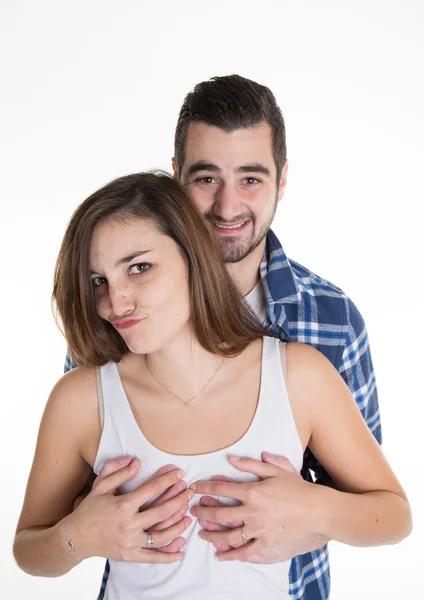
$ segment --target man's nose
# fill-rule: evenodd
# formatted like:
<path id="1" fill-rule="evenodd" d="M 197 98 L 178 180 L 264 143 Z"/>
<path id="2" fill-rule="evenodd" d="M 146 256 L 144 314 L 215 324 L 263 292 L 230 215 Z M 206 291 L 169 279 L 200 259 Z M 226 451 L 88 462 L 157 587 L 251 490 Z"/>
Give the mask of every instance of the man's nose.
<path id="1" fill-rule="evenodd" d="M 239 196 L 239 194 L 235 186 L 230 184 L 221 184 L 218 189 L 215 196 L 213 209 L 215 214 L 224 221 L 231 222 L 234 218 L 243 213 L 243 205 Z"/>

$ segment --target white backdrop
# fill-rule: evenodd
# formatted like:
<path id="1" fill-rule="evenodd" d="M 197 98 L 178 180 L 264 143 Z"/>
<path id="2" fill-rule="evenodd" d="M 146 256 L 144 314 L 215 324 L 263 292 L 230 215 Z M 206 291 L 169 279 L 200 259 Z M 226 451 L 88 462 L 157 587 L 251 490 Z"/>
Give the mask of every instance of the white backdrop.
<path id="1" fill-rule="evenodd" d="M 333 599 L 417 598 L 422 589 L 419 539 L 424 536 L 424 513 L 422 497 L 422 388 L 422 258 L 423 144 L 424 134 L 423 115 L 424 9 L 421 0 L 336 2 L 223 0 L 210 2 L 55 0 L 22 1 L 3 0 L 0 7 L 1 115 L 0 157 L 1 171 L 1 344 L 0 464 L 2 476 L 0 523 L 0 596 L 9 599 L 95 599 L 104 560 L 92 559 L 61 579 L 33 579 L 18 570 L 10 550 L 34 448 L 39 421 L 49 390 L 61 374 L 66 346 L 53 321 L 49 305 L 54 263 L 66 222 L 77 203 L 113 177 L 153 167 L 170 168 L 175 123 L 183 97 L 198 82 L 213 76 L 236 72 L 268 85 L 274 92 L 286 118 L 290 167 L 287 193 L 274 225 L 288 255 L 340 286 L 353 298 L 367 321 L 380 395 L 385 451 L 409 495 L 415 520 L 414 532 L 401 546 L 359 550 L 332 544 Z"/>

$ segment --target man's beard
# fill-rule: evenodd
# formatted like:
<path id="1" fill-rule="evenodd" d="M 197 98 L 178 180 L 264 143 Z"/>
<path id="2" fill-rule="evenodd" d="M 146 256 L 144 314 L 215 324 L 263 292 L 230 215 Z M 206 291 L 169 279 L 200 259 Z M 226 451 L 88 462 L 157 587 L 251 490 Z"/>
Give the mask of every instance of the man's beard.
<path id="1" fill-rule="evenodd" d="M 277 200 L 276 198 L 273 211 L 269 219 L 262 226 L 258 234 L 256 236 L 256 218 L 254 214 L 250 212 L 239 216 L 232 220 L 233 223 L 238 223 L 249 220 L 251 223 L 251 230 L 248 238 L 241 239 L 237 236 L 226 235 L 221 237 L 214 236 L 217 241 L 221 257 L 224 263 L 236 263 L 241 261 L 252 253 L 262 242 L 266 236 L 270 228 L 276 212 L 277 206 Z M 214 228 L 214 223 L 225 222 L 212 213 L 205 214 L 206 219 Z M 231 224 L 231 222 L 225 221 L 226 224 Z"/>

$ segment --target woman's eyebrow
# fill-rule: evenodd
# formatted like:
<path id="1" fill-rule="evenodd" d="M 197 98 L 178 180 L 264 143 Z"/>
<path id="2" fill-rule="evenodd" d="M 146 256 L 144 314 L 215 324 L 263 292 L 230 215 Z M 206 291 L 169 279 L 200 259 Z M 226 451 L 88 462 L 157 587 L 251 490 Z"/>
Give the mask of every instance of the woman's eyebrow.
<path id="1" fill-rule="evenodd" d="M 153 251 L 151 250 L 137 250 L 129 255 L 121 258 L 116 262 L 115 267 L 115 268 L 120 265 L 125 264 L 131 261 L 138 256 L 141 256 L 147 253 Z M 90 275 L 93 275 L 98 273 L 92 269 L 90 271 Z"/>
<path id="2" fill-rule="evenodd" d="M 117 267 L 118 266 L 127 263 L 131 261 L 138 256 L 140 256 L 152 251 L 152 250 L 148 249 L 150 250 L 138 250 L 134 252 L 129 255 L 123 257 L 118 260 L 115 266 Z"/>

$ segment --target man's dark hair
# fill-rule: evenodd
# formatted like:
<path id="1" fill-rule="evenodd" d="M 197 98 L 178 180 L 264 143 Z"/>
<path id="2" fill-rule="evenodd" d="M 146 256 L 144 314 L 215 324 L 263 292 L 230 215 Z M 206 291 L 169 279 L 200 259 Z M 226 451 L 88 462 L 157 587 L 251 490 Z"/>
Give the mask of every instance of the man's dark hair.
<path id="1" fill-rule="evenodd" d="M 175 133 L 174 148 L 174 157 L 178 174 L 181 175 L 182 166 L 184 162 L 186 139 L 188 127 L 191 122 L 202 122 L 229 132 L 243 128 L 250 128 L 264 121 L 270 125 L 272 133 L 273 152 L 278 181 L 285 163 L 287 154 L 285 128 L 283 116 L 274 96 L 270 89 L 253 81 L 235 74 L 230 76 L 215 77 L 196 85 L 193 91 L 189 92 L 185 98 L 180 111 Z"/>

